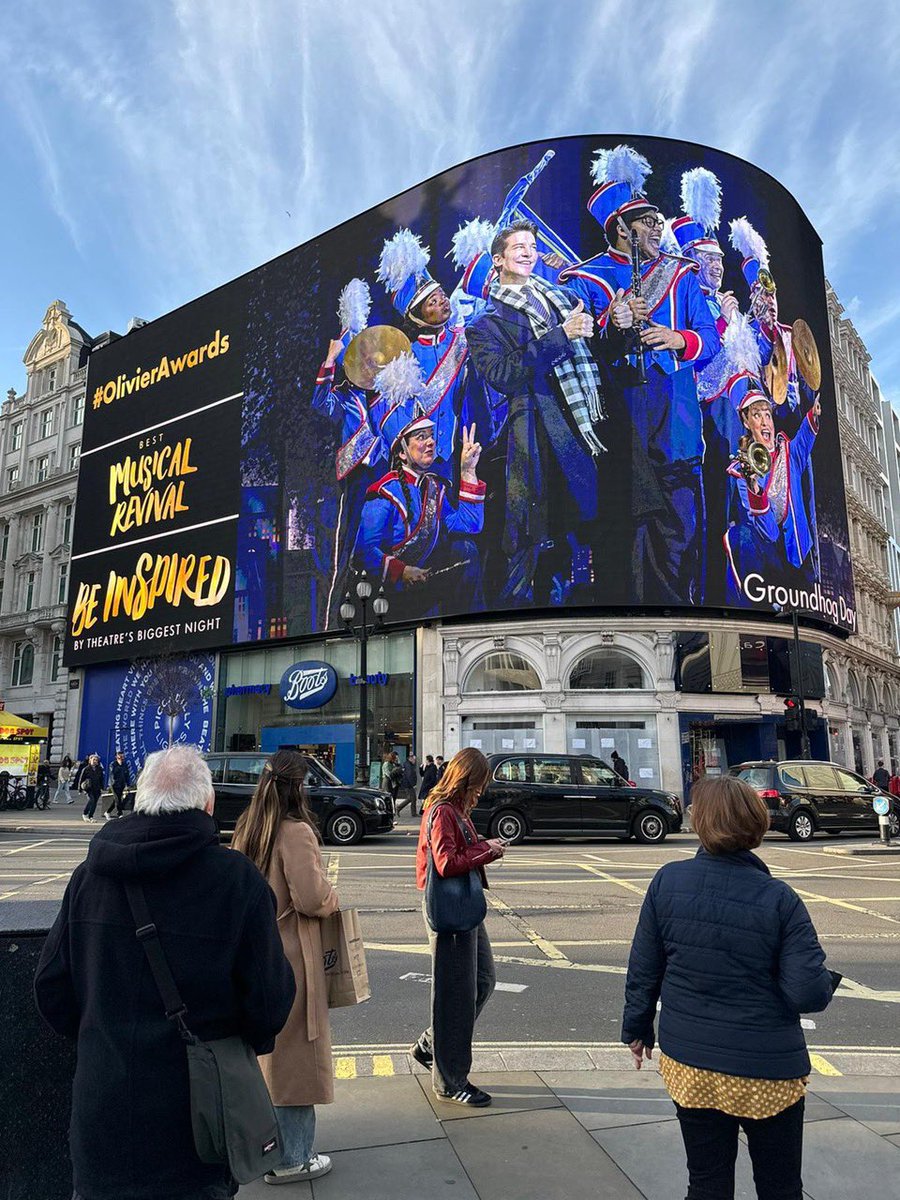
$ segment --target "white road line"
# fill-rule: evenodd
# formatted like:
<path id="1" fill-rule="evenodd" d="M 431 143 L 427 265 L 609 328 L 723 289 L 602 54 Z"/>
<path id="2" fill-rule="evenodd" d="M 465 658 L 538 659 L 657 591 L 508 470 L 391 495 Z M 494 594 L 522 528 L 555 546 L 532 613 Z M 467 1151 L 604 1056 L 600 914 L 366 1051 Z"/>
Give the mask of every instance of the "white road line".
<path id="1" fill-rule="evenodd" d="M 9 856 L 30 850 L 36 849 L 41 846 L 48 844 L 52 839 L 45 839 L 35 843 L 31 843 L 23 845 L 15 849 L 3 852 L 3 856 Z"/>

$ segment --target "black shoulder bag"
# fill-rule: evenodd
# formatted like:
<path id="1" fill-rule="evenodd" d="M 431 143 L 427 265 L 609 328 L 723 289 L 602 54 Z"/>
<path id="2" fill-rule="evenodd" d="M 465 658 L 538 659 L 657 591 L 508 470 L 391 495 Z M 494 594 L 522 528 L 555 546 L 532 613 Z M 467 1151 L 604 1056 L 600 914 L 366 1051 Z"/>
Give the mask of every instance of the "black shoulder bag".
<path id="1" fill-rule="evenodd" d="M 472 931 L 485 919 L 487 906 L 480 873 L 476 867 L 463 875 L 446 877 L 441 876 L 435 867 L 431 845 L 431 834 L 434 811 L 441 805 L 435 805 L 430 809 L 426 827 L 427 869 L 425 892 L 425 911 L 428 925 L 436 933 L 460 933 Z M 467 844 L 473 844 L 471 834 L 455 808 L 450 804 Z"/>
<path id="2" fill-rule="evenodd" d="M 278 1165 L 282 1157 L 276 1115 L 255 1054 L 243 1037 L 236 1036 L 204 1042 L 191 1033 L 184 1020 L 187 1011 L 172 975 L 148 907 L 143 887 L 136 883 L 126 883 L 125 888 L 136 927 L 136 935 L 144 950 L 164 1006 L 166 1018 L 175 1022 L 185 1043 L 188 1061 L 192 1126 L 195 1149 L 201 1161 L 208 1164 L 227 1164 L 238 1184 L 250 1183 Z"/>

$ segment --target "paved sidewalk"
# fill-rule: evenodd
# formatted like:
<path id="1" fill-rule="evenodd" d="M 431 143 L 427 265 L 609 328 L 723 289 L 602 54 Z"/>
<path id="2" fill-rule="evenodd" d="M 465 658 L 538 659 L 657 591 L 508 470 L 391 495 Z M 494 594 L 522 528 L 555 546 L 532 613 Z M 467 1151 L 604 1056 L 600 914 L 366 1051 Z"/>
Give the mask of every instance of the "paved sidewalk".
<path id="1" fill-rule="evenodd" d="M 650 1070 L 531 1070 L 473 1073 L 473 1081 L 493 1094 L 495 1103 L 489 1109 L 473 1110 L 437 1102 L 426 1073 L 336 1080 L 336 1104 L 318 1108 L 317 1150 L 333 1155 L 334 1171 L 312 1184 L 292 1184 L 283 1194 L 319 1200 L 436 1200 L 554 1200 L 681 1200 L 688 1190 L 683 1151 L 674 1109 L 654 1068 Z M 900 1077 L 896 1074 L 813 1076 L 807 1098 L 803 1194 L 810 1200 L 846 1200 L 851 1196 L 900 1197 Z M 756 1195 L 745 1147 L 738 1158 L 736 1200 L 752 1200 Z M 239 1200 L 257 1200 L 277 1194 L 261 1181 L 240 1189 Z M 872 1062 L 876 1069 L 896 1069 L 896 1057 Z"/>

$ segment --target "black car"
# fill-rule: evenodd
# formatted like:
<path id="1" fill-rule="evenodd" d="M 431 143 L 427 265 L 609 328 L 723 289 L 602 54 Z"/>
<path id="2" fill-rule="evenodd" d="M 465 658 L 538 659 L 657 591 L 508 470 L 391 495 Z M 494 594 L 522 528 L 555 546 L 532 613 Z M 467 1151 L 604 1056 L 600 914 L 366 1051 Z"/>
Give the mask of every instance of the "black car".
<path id="1" fill-rule="evenodd" d="M 840 765 L 824 761 L 793 760 L 780 762 L 768 761 L 742 763 L 731 768 L 728 773 L 749 783 L 769 805 L 770 829 L 786 833 L 793 841 L 808 841 L 820 830 L 833 836 L 843 832 L 878 833 L 878 819 L 872 803 L 877 796 L 888 796 L 891 804 L 889 815 L 892 837 L 900 837 L 900 807 L 898 801 L 861 776 Z"/>
<path id="2" fill-rule="evenodd" d="M 336 845 L 352 845 L 367 835 L 388 832 L 394 828 L 395 818 L 393 803 L 389 794 L 373 789 L 344 785 L 332 772 L 316 759 L 304 755 L 308 768 L 306 784 L 310 806 L 326 841 Z M 221 833 L 233 833 L 237 819 L 249 802 L 268 756 L 260 753 L 213 753 L 205 756 L 212 774 L 216 800 L 214 814 Z"/>
<path id="3" fill-rule="evenodd" d="M 658 843 L 682 827 L 682 806 L 677 796 L 662 791 L 632 786 L 621 779 L 605 761 L 595 757 L 508 753 L 490 755 L 491 779 L 471 816 L 478 832 L 517 844 L 527 836 L 613 836 L 625 840 L 632 836 L 644 843 Z"/>

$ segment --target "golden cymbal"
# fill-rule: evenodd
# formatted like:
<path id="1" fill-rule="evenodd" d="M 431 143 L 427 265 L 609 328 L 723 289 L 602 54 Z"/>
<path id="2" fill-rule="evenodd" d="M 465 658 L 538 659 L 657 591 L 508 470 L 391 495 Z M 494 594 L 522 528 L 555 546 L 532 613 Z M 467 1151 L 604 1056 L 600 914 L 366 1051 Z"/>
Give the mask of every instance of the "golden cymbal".
<path id="1" fill-rule="evenodd" d="M 770 361 L 766 368 L 766 385 L 774 404 L 779 407 L 785 403 L 787 396 L 788 368 L 786 351 L 781 336 L 776 336 Z"/>
<path id="2" fill-rule="evenodd" d="M 805 381 L 815 393 L 820 389 L 822 376 L 820 359 L 816 343 L 809 325 L 802 319 L 797 319 L 793 325 L 793 334 L 792 341 L 795 360 L 799 371 Z"/>
<path id="3" fill-rule="evenodd" d="M 401 330 L 393 326 L 382 325 L 368 327 L 355 336 L 348 346 L 343 359 L 344 372 L 349 380 L 357 386 L 368 390 L 373 388 L 376 374 L 387 364 L 411 348 L 411 343 Z"/>

